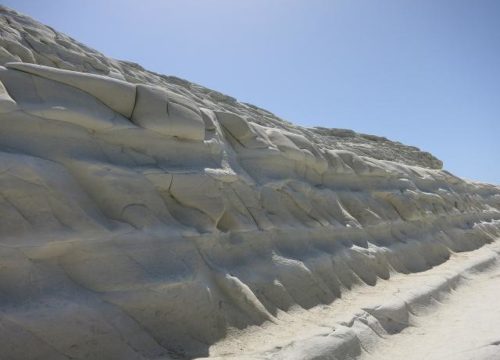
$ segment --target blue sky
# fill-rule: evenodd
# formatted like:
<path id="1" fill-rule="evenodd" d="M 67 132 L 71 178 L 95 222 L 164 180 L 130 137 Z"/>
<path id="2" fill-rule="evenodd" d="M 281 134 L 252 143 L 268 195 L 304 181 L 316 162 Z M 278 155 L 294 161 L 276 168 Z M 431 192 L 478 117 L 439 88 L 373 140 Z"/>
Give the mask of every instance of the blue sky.
<path id="1" fill-rule="evenodd" d="M 143 0 L 2 0 L 3 4 L 33 17 L 112 57 L 136 62 L 153 71 L 182 77 L 267 109 L 288 120 L 301 125 L 347 128 L 360 132 L 384 136 L 431 152 L 444 161 L 446 169 L 462 177 L 500 184 L 500 1 L 495 0 Z"/>

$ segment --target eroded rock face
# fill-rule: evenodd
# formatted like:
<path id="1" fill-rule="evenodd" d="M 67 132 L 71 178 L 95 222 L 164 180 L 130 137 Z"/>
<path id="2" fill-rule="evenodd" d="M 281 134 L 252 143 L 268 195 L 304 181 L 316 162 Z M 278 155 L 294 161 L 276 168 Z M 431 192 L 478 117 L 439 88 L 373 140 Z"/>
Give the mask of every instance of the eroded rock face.
<path id="1" fill-rule="evenodd" d="M 332 302 L 357 283 L 375 284 L 395 271 L 404 273 L 421 271 L 447 260 L 451 252 L 473 250 L 499 236 L 500 190 L 495 186 L 466 182 L 440 169 L 440 161 L 429 155 L 386 139 L 324 129 L 304 129 L 284 122 L 267 112 L 178 79 L 152 74 L 137 66 L 112 60 L 26 17 L 2 8 L 0 42 L 0 149 L 0 349 L 8 359 L 57 359 L 78 358 L 161 359 L 208 355 L 209 346 L 227 335 L 228 330 L 276 320 L 277 313 L 299 306 L 307 309 L 319 304 Z"/>

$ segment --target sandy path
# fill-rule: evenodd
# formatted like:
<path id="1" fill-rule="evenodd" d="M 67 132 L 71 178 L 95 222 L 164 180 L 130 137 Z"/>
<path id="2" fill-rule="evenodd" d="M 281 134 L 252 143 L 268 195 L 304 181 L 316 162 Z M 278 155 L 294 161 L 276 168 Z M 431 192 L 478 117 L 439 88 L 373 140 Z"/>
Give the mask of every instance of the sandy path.
<path id="1" fill-rule="evenodd" d="M 472 276 L 472 278 L 452 292 L 451 296 L 431 312 L 423 316 L 416 316 L 411 319 L 412 326 L 380 343 L 372 354 L 365 354 L 362 359 L 378 360 L 387 359 L 428 360 L 465 360 L 500 359 L 500 265 L 489 271 Z"/>
<path id="2" fill-rule="evenodd" d="M 232 359 L 288 359 L 321 358 L 329 352 L 328 348 L 333 345 L 328 339 L 339 330 L 346 329 L 343 325 L 347 323 L 363 309 L 372 308 L 374 304 L 389 304 L 408 295 L 432 292 L 431 303 L 421 307 L 417 315 L 410 315 L 408 327 L 398 334 L 377 336 L 370 334 L 369 347 L 363 346 L 360 355 L 363 360 L 412 359 L 500 359 L 500 346 L 491 345 L 500 342 L 500 279 L 500 263 L 496 260 L 500 251 L 499 241 L 474 251 L 453 254 L 449 261 L 424 272 L 405 275 L 394 273 L 389 281 L 380 280 L 376 286 L 362 286 L 354 289 L 330 305 L 318 306 L 309 310 L 298 309 L 289 313 L 281 313 L 276 324 L 269 323 L 234 332 L 211 348 L 211 356 Z M 358 358 L 357 354 L 351 353 L 348 358 Z M 451 279 L 458 277 L 459 281 L 455 284 Z M 451 285 L 442 285 L 448 279 Z"/>

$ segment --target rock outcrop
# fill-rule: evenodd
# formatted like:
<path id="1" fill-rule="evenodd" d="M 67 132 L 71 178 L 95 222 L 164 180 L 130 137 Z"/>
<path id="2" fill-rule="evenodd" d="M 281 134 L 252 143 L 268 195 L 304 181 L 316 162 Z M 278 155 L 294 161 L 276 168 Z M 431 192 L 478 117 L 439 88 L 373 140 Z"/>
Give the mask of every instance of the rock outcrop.
<path id="1" fill-rule="evenodd" d="M 235 330 L 268 322 L 279 322 L 279 314 L 300 306 L 305 309 L 333 302 L 359 283 L 376 286 L 378 279 L 388 279 L 393 273 L 417 273 L 447 261 L 451 253 L 476 249 L 500 236 L 500 189 L 495 186 L 465 181 L 441 169 L 443 163 L 428 153 L 386 139 L 343 130 L 297 127 L 266 111 L 186 81 L 149 72 L 135 64 L 110 59 L 72 39 L 11 10 L 0 7 L 0 151 L 0 350 L 6 359 L 160 359 L 208 356 L 209 347 Z"/>

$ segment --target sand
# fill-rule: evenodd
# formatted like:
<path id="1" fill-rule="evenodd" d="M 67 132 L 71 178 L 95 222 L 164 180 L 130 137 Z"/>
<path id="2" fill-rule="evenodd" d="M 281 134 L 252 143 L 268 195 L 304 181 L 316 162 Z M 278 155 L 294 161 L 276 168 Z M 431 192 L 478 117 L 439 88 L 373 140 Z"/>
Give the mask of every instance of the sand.
<path id="1" fill-rule="evenodd" d="M 211 347 L 211 354 L 219 359 L 396 359 L 404 358 L 415 359 L 442 359 L 446 358 L 475 359 L 489 358 L 498 360 L 500 353 L 494 346 L 500 336 L 498 322 L 500 314 L 496 299 L 499 295 L 500 265 L 499 261 L 500 247 L 497 242 L 481 249 L 467 253 L 455 254 L 444 264 L 423 272 L 407 275 L 396 275 L 374 287 L 364 286 L 357 287 L 344 297 L 327 306 L 320 306 L 306 311 L 298 309 L 280 316 L 278 323 L 233 332 L 232 336 Z M 391 326 L 370 315 L 374 308 L 394 308 L 402 299 L 405 303 L 405 311 L 394 311 L 391 316 L 394 322 Z"/>
<path id="2" fill-rule="evenodd" d="M 365 359 L 390 359 L 431 360 L 435 359 L 472 360 L 500 359 L 500 310 L 498 304 L 498 299 L 500 295 L 500 268 L 496 266 L 483 274 L 470 276 L 464 285 L 457 288 L 449 297 L 442 300 L 437 309 L 424 316 L 415 316 L 412 320 L 412 326 L 401 333 L 384 342 L 371 354 L 360 358 Z"/>

